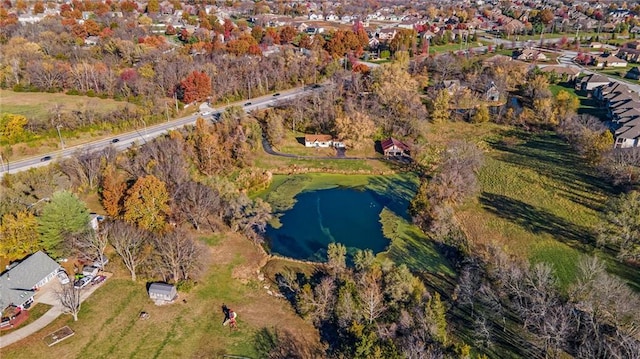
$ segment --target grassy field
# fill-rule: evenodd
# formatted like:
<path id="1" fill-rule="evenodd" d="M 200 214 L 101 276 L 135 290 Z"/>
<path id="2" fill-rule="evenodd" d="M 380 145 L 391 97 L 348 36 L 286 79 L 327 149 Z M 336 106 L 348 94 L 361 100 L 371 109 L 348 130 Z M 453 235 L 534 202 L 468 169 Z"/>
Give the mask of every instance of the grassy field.
<path id="1" fill-rule="evenodd" d="M 309 341 L 318 341 L 315 329 L 296 315 L 285 300 L 269 296 L 263 286 L 270 283 L 258 281 L 256 271 L 266 260 L 259 250 L 246 239 L 235 235 L 228 235 L 211 249 L 211 265 L 207 267 L 206 272 L 194 289 L 188 294 L 181 293 L 175 304 L 157 307 L 148 299 L 144 282 L 133 283 L 123 275 L 114 275 L 83 304 L 77 323 L 69 316 L 63 316 L 41 331 L 21 342 L 0 351 L 2 358 L 118 358 L 204 358 L 221 357 L 225 354 L 256 358 L 257 354 L 253 345 L 255 332 L 264 327 L 275 327 L 289 329 L 299 337 Z M 45 345 L 41 338 L 67 324 L 76 332 L 74 336 L 50 348 Z M 220 306 L 224 303 L 238 313 L 238 330 L 234 331 L 221 325 L 223 318 Z M 142 310 L 150 314 L 149 320 L 141 320 L 137 317 Z"/>
<path id="2" fill-rule="evenodd" d="M 613 196 L 612 189 L 594 174 L 594 170 L 584 164 L 565 142 L 553 133 L 530 134 L 490 124 L 482 125 L 470 125 L 463 122 L 444 125 L 433 125 L 431 133 L 434 141 L 444 142 L 455 137 L 471 138 L 485 150 L 485 163 L 479 174 L 481 189 L 478 199 L 462 206 L 457 214 L 472 241 L 486 244 L 495 243 L 501 245 L 510 253 L 533 262 L 543 261 L 551 264 L 557 273 L 562 287 L 566 288 L 573 280 L 578 259 L 584 254 L 596 254 L 608 260 L 611 272 L 620 274 L 634 286 L 640 285 L 640 275 L 637 270 L 630 270 L 595 248 L 595 230 L 599 220 L 599 214 L 608 197 Z"/>
<path id="3" fill-rule="evenodd" d="M 136 106 L 125 102 L 119 102 L 114 100 L 83 96 L 75 96 L 58 93 L 18 92 L 0 90 L 0 115 L 7 113 L 23 115 L 30 121 L 38 123 L 47 122 L 52 115 L 54 107 L 58 105 L 62 106 L 60 111 L 62 114 L 89 109 L 99 114 L 105 114 L 127 106 Z M 60 144 L 57 132 L 53 130 L 41 135 L 33 137 L 28 143 L 22 143 L 11 146 L 11 150 L 6 152 L 12 160 L 38 155 L 59 149 Z M 60 129 L 64 142 L 68 147 L 94 140 L 98 137 L 111 135 L 111 131 L 94 131 L 83 133 L 71 133 L 64 125 Z"/>
<path id="4" fill-rule="evenodd" d="M 54 106 L 61 105 L 62 107 L 60 112 L 63 114 L 90 108 L 98 113 L 108 113 L 131 104 L 125 102 L 121 102 L 110 99 L 103 99 L 95 97 L 79 96 L 68 95 L 61 93 L 19 92 L 4 90 L 0 90 L 0 114 L 5 113 L 10 113 L 23 115 L 29 119 L 44 121 L 50 117 Z"/>

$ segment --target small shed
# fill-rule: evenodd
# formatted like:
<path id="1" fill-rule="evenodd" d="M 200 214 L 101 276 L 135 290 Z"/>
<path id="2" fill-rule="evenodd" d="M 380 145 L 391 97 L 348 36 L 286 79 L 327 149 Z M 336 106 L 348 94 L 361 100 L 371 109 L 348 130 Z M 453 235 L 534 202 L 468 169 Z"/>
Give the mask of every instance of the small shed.
<path id="1" fill-rule="evenodd" d="M 149 287 L 148 291 L 149 297 L 153 300 L 157 302 L 170 302 L 174 301 L 177 297 L 177 290 L 175 286 L 167 283 L 157 282 L 159 283 L 152 283 Z"/>

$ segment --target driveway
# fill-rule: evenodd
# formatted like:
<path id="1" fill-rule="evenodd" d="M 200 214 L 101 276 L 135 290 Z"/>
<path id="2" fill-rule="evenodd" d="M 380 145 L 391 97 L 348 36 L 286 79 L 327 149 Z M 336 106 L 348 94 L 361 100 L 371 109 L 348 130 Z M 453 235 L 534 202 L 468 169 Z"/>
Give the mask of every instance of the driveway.
<path id="1" fill-rule="evenodd" d="M 38 293 L 34 296 L 34 303 L 42 303 L 54 306 L 42 316 L 33 322 L 25 326 L 0 337 L 0 348 L 6 347 L 30 336 L 44 328 L 61 315 L 64 311 L 57 297 L 57 292 L 61 286 L 57 279 L 54 279 L 41 288 Z M 81 297 L 81 301 L 85 301 L 96 289 L 102 286 L 105 282 L 98 285 L 91 285 L 82 291 Z M 111 277 L 111 273 L 101 273 L 107 276 L 107 278 Z"/>

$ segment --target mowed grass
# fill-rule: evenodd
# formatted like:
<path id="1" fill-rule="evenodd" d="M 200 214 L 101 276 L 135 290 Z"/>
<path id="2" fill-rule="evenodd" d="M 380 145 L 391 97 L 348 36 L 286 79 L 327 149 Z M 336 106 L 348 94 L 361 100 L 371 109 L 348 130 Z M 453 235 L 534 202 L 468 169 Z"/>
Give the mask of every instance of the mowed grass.
<path id="1" fill-rule="evenodd" d="M 5 90 L 0 90 L 0 114 L 9 113 L 22 115 L 31 120 L 41 121 L 45 121 L 52 115 L 54 106 L 58 105 L 62 106 L 60 111 L 62 114 L 89 109 L 98 113 L 108 113 L 128 105 L 126 102 L 120 102 L 110 99 L 103 99 L 95 97 L 79 96 L 68 95 L 60 93 L 22 92 L 17 92 Z"/>
<path id="2" fill-rule="evenodd" d="M 123 276 L 111 278 L 84 303 L 77 323 L 69 316 L 63 316 L 41 331 L 22 341 L 0 351 L 1 358 L 201 358 L 218 358 L 226 354 L 257 358 L 257 354 L 253 345 L 255 332 L 264 327 L 276 327 L 290 330 L 298 336 L 317 340 L 317 334 L 314 328 L 295 314 L 285 300 L 269 296 L 262 287 L 269 282 L 258 282 L 256 272 L 263 257 L 258 249 L 246 239 L 233 235 L 211 248 L 213 265 L 209 267 L 194 289 L 188 294 L 181 293 L 175 304 L 157 307 L 147 297 L 145 282 L 135 283 Z M 50 348 L 45 345 L 41 338 L 65 325 L 69 325 L 75 332 L 74 336 Z M 223 302 L 238 313 L 238 330 L 233 331 L 221 325 L 223 318 L 221 307 Z M 148 320 L 138 319 L 141 310 L 151 314 Z"/>
<path id="3" fill-rule="evenodd" d="M 480 191 L 478 198 L 467 203 L 457 210 L 457 217 L 472 241 L 485 244 L 496 244 L 502 247 L 509 253 L 533 263 L 544 262 L 551 264 L 559 279 L 560 286 L 565 289 L 573 282 L 580 257 L 585 254 L 597 254 L 609 259 L 607 254 L 601 253 L 595 246 L 596 231 L 601 212 L 608 198 L 614 195 L 613 190 L 595 174 L 594 169 L 588 167 L 562 139 L 552 132 L 533 134 L 489 124 L 485 125 L 471 125 L 463 123 L 452 123 L 444 129 L 434 126 L 432 135 L 437 136 L 439 142 L 445 142 L 454 136 L 468 138 L 479 144 L 485 153 L 485 162 L 479 173 Z M 624 271 L 625 266 L 613 260 L 607 260 L 612 273 L 628 273 L 622 277 L 637 286 L 640 281 L 638 271 Z M 475 130 L 478 134 L 475 138 L 469 134 Z"/>
<path id="4" fill-rule="evenodd" d="M 392 241 L 387 250 L 378 254 L 377 257 L 380 260 L 389 259 L 398 264 L 404 264 L 413 271 L 434 273 L 441 276 L 446 275 L 452 277 L 456 276 L 451 264 L 438 251 L 433 241 L 416 226 L 387 208 L 384 208 L 380 216 L 384 235 Z"/>

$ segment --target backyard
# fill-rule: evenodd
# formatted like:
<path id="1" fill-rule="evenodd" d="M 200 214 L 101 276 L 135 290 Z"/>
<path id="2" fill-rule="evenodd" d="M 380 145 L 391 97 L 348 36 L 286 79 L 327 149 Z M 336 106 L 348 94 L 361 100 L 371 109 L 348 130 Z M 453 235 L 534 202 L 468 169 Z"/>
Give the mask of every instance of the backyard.
<path id="1" fill-rule="evenodd" d="M 203 276 L 190 293 L 180 293 L 176 304 L 158 307 L 154 305 L 147 295 L 144 282 L 134 283 L 123 274 L 115 276 L 83 303 L 78 322 L 74 322 L 70 316 L 62 316 L 44 329 L 25 340 L 0 351 L 1 358 L 49 357 L 138 358 L 185 357 L 200 358 L 221 357 L 224 353 L 256 358 L 256 350 L 253 345 L 255 334 L 264 327 L 271 328 L 287 329 L 303 340 L 317 342 L 315 329 L 295 314 L 286 301 L 269 295 L 263 286 L 269 283 L 259 281 L 255 271 L 266 261 L 261 251 L 249 241 L 235 234 L 231 234 L 209 241 L 212 265 L 207 267 Z M 47 347 L 43 340 L 46 335 L 66 325 L 76 332 L 74 336 L 52 347 Z M 222 327 L 221 304 L 226 304 L 238 313 L 238 330 L 230 331 L 229 327 Z M 149 312 L 150 318 L 143 321 L 138 318 L 141 311 Z"/>

